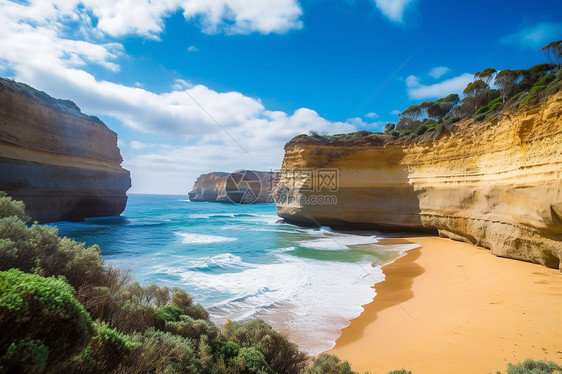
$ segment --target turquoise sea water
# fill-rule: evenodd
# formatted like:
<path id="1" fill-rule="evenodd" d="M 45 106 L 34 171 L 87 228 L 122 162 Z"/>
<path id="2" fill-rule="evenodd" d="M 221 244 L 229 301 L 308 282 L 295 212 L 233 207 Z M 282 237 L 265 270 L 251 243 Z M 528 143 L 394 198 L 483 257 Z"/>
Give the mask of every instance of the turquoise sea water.
<path id="1" fill-rule="evenodd" d="M 305 350 L 313 354 L 331 348 L 341 329 L 361 313 L 363 305 L 371 301 L 376 294 L 371 285 L 384 279 L 380 266 L 400 255 L 407 247 L 373 250 L 367 245 L 377 241 L 375 232 L 350 233 L 334 232 L 328 229 L 301 228 L 280 222 L 273 204 L 238 205 L 234 204 L 190 202 L 185 196 L 155 195 L 131 195 L 126 209 L 121 217 L 89 219 L 81 223 L 58 222 L 59 233 L 90 244 L 99 244 L 106 262 L 125 268 L 130 268 L 139 282 L 182 287 L 211 312 L 212 318 L 219 323 L 250 318 L 262 318 L 286 333 Z"/>

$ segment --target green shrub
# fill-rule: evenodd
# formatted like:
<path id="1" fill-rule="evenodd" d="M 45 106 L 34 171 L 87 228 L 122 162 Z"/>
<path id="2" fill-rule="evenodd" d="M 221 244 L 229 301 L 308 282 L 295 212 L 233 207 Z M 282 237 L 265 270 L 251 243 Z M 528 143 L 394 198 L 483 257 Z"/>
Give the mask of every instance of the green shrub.
<path id="1" fill-rule="evenodd" d="M 0 362 L 0 371 L 13 372 L 38 373 L 42 373 L 45 368 L 49 350 L 40 340 L 24 339 L 10 344 L 5 355 L 2 358 Z"/>
<path id="2" fill-rule="evenodd" d="M 190 295 L 186 292 L 185 291 L 178 288 L 174 288 L 171 300 L 171 304 L 181 308 L 185 311 L 190 307 L 192 306 L 192 299 Z"/>
<path id="3" fill-rule="evenodd" d="M 15 201 L 4 192 L 0 190 L 0 218 L 11 217 L 16 217 L 22 221 L 26 223 L 30 221 L 30 217 L 27 216 L 25 209 L 25 204 L 20 201 Z"/>
<path id="4" fill-rule="evenodd" d="M 169 321 L 165 323 L 164 330 L 183 337 L 197 340 L 204 336 L 208 337 L 209 341 L 214 341 L 219 335 L 219 330 L 213 323 L 203 320 L 196 320 L 188 316 L 183 315 L 179 321 Z"/>
<path id="5" fill-rule="evenodd" d="M 240 350 L 240 346 L 236 343 L 231 341 L 226 341 L 228 342 L 221 342 L 217 344 L 216 352 L 216 356 L 222 358 L 226 360 L 233 358 L 237 356 Z"/>
<path id="6" fill-rule="evenodd" d="M 248 348 L 242 348 L 240 349 L 237 357 L 239 361 L 243 366 L 246 372 L 254 374 L 275 374 L 275 371 L 273 371 L 266 361 L 264 355 L 254 347 Z"/>
<path id="7" fill-rule="evenodd" d="M 528 95 L 521 100 L 521 104 L 524 105 L 529 104 L 534 102 L 538 99 L 541 92 L 546 89 L 546 88 L 551 82 L 555 80 L 556 76 L 553 72 L 549 74 L 544 76 L 533 85 L 530 90 Z"/>
<path id="8" fill-rule="evenodd" d="M 560 87 L 560 84 L 552 84 L 547 88 L 546 93 L 548 95 L 550 95 L 559 91 Z"/>
<path id="9" fill-rule="evenodd" d="M 412 374 L 412 372 L 410 371 L 404 370 L 406 369 L 402 369 L 400 370 L 394 370 L 388 373 L 389 374 Z"/>
<path id="10" fill-rule="evenodd" d="M 514 364 L 508 363 L 507 374 L 549 374 L 553 373 L 557 371 L 562 371 L 562 367 L 555 363 L 550 361 L 543 360 L 537 361 L 531 359 L 527 359 L 522 363 Z"/>
<path id="11" fill-rule="evenodd" d="M 12 267 L 19 268 L 0 272 L 0 372 L 64 372 L 96 373 L 103 372 L 128 373 L 196 373 L 236 374 L 251 373 L 270 374 L 303 373 L 306 369 L 309 357 L 278 332 L 261 320 L 229 324 L 223 333 L 210 321 L 207 311 L 200 304 L 195 304 L 186 292 L 178 288 L 159 287 L 153 284 L 145 286 L 132 282 L 129 273 L 103 265 L 98 246 L 88 247 L 71 239 L 58 237 L 57 229 L 36 224 L 27 227 L 24 206 L 1 194 L 0 209 L 4 214 L 0 220 L 0 270 Z M 336 366 L 347 373 L 349 366 L 338 362 Z M 97 320 L 94 324 L 88 312 Z"/>
<path id="12" fill-rule="evenodd" d="M 195 374 L 205 372 L 211 367 L 203 365 L 198 358 L 198 349 L 191 340 L 165 332 L 150 329 L 142 333 L 137 333 L 132 338 L 133 343 L 138 346 L 127 359 L 122 362 L 116 373 L 186 373 Z"/>
<path id="13" fill-rule="evenodd" d="M 182 308 L 172 305 L 168 305 L 163 307 L 158 311 L 157 316 L 161 323 L 162 328 L 166 322 L 177 322 L 181 320 L 182 315 L 184 315 L 184 311 Z"/>
<path id="14" fill-rule="evenodd" d="M 306 367 L 307 355 L 299 351 L 296 345 L 288 340 L 283 334 L 274 330 L 266 323 L 262 320 L 257 319 L 246 322 L 232 322 L 225 327 L 224 335 L 227 339 L 235 342 L 244 348 L 254 347 L 264 355 L 266 361 L 273 370 L 279 374 L 292 374 L 301 372 Z"/>
<path id="15" fill-rule="evenodd" d="M 311 367 L 307 370 L 307 374 L 357 374 L 357 372 L 352 371 L 350 366 L 347 361 L 343 362 L 337 357 L 333 355 L 326 354 L 322 354 L 313 359 Z"/>
<path id="16" fill-rule="evenodd" d="M 50 277 L 46 278 L 32 274 L 27 274 L 15 269 L 0 272 L 0 329 L 2 336 L 0 343 L 0 357 L 13 361 L 15 356 L 9 352 L 26 352 L 20 348 L 23 341 L 27 341 L 26 347 L 31 347 L 31 340 L 36 348 L 41 344 L 48 350 L 47 366 L 70 358 L 81 351 L 87 344 L 92 332 L 92 321 L 84 308 L 73 295 L 73 289 L 61 278 Z M 10 350 L 13 343 L 17 345 Z M 35 357 L 43 357 L 39 353 Z"/>
<path id="17" fill-rule="evenodd" d="M 421 124 L 415 129 L 413 133 L 415 136 L 419 136 L 423 134 L 427 129 L 427 127 L 425 125 Z"/>
<path id="18" fill-rule="evenodd" d="M 445 127 L 443 123 L 439 124 L 435 127 L 435 132 L 433 136 L 434 141 L 435 140 L 439 138 L 442 134 L 444 127 Z"/>
<path id="19" fill-rule="evenodd" d="M 63 275 L 71 286 L 77 289 L 84 285 L 102 285 L 108 283 L 107 273 L 102 262 L 99 246 L 86 247 L 84 243 L 79 243 L 71 239 L 59 237 L 56 228 L 34 224 L 28 228 L 25 222 L 15 216 L 0 218 L 0 270 L 6 270 L 12 268 L 16 268 L 25 272 L 34 273 L 45 276 L 56 276 Z"/>
<path id="20" fill-rule="evenodd" d="M 109 327 L 104 323 L 96 323 L 94 335 L 91 339 L 87 348 L 91 351 L 91 356 L 97 363 L 96 370 L 110 371 L 114 369 L 126 358 L 130 355 L 132 351 L 141 345 L 138 343 L 133 343 L 130 338 Z"/>
<path id="21" fill-rule="evenodd" d="M 209 320 L 209 315 L 207 311 L 199 304 L 196 304 L 184 309 L 186 315 L 187 315 L 195 319 L 205 320 Z"/>

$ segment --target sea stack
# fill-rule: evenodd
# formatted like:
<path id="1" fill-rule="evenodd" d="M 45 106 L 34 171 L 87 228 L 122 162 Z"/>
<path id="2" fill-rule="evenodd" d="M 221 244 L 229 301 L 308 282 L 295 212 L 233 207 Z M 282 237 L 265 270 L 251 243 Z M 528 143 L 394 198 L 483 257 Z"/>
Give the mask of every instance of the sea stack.
<path id="1" fill-rule="evenodd" d="M 232 173 L 222 172 L 213 172 L 200 175 L 195 182 L 191 192 L 188 193 L 190 201 L 198 201 L 230 203 L 270 203 L 274 202 L 273 194 L 280 176 L 278 172 L 273 172 L 246 170 L 240 170 Z"/>
<path id="2" fill-rule="evenodd" d="M 87 217 L 116 216 L 122 213 L 127 203 L 126 191 L 131 187 L 130 172 L 121 167 L 122 158 L 117 143 L 117 135 L 96 117 L 86 116 L 72 101 L 55 99 L 24 84 L 0 78 L 0 188 L 14 198 L 24 202 L 32 219 L 41 222 L 50 222 L 64 220 L 81 220 Z"/>

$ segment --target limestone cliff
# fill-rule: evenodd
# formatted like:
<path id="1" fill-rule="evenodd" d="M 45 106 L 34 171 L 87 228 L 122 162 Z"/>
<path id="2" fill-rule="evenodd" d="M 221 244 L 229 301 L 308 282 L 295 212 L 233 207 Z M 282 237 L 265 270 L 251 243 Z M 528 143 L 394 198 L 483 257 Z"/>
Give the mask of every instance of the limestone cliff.
<path id="1" fill-rule="evenodd" d="M 427 135 L 411 140 L 381 136 L 316 138 L 308 137 L 295 138 L 286 145 L 281 178 L 278 187 L 277 213 L 287 221 L 298 224 L 396 229 L 415 229 L 436 230 L 443 236 L 489 248 L 495 255 L 530 261 L 554 268 L 561 268 L 562 250 L 562 93 L 557 93 L 540 105 L 523 107 L 516 111 L 502 112 L 486 122 L 461 121 L 446 129 L 441 137 L 436 140 Z M 294 170 L 336 169 L 338 174 L 337 187 L 311 188 L 310 172 L 300 173 Z M 315 203 L 313 197 L 323 196 L 322 204 Z M 338 201 L 332 201 L 324 196 L 331 196 Z M 320 180 L 315 184 L 322 187 Z"/>
<path id="2" fill-rule="evenodd" d="M 75 104 L 67 100 L 57 100 L 26 85 L 0 78 L 0 189 L 17 199 L 24 201 L 31 217 L 41 222 L 64 220 L 78 220 L 87 217 L 119 215 L 125 208 L 127 200 L 126 192 L 131 185 L 129 172 L 120 166 L 122 159 L 117 144 L 117 135 L 106 127 L 99 119 L 82 114 Z"/>
<path id="3" fill-rule="evenodd" d="M 195 182 L 191 192 L 189 192 L 189 200 L 194 201 L 220 202 L 227 203 L 269 203 L 273 202 L 271 196 L 275 188 L 279 177 L 279 173 L 260 171 L 243 170 L 232 173 L 220 172 L 213 172 L 200 175 Z"/>

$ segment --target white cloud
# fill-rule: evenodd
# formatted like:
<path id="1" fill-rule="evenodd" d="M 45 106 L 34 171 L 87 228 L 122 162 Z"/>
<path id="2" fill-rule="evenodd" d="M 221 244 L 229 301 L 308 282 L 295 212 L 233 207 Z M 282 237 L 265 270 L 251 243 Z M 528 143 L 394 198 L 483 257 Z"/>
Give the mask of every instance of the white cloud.
<path id="1" fill-rule="evenodd" d="M 187 51 L 190 52 L 196 52 L 200 50 L 198 48 L 194 46 L 191 46 L 187 48 Z"/>
<path id="2" fill-rule="evenodd" d="M 0 72 L 7 71 L 17 80 L 25 82 L 56 97 L 73 99 L 86 113 L 113 117 L 129 128 L 140 132 L 170 137 L 176 145 L 150 145 L 129 139 L 127 143 L 119 142 L 125 159 L 124 166 L 132 170 L 133 192 L 185 193 L 188 186 L 199 174 L 215 170 L 232 170 L 245 167 L 257 169 L 280 168 L 284 143 L 294 136 L 312 129 L 327 133 L 336 131 L 349 132 L 356 130 L 353 124 L 332 122 L 321 117 L 313 110 L 302 108 L 291 114 L 267 109 L 259 99 L 248 97 L 239 92 L 218 92 L 207 87 L 176 79 L 166 92 L 151 92 L 138 83 L 130 86 L 98 79 L 87 70 L 90 64 L 97 64 L 111 71 L 120 70 L 118 60 L 126 54 L 121 43 L 107 43 L 107 38 L 130 34 L 153 38 L 163 30 L 165 17 L 175 10 L 183 9 L 188 19 L 196 19 L 207 32 L 282 32 L 300 25 L 298 18 L 301 12 L 296 0 L 274 0 L 266 2 L 259 0 L 187 0 L 178 5 L 179 0 L 148 2 L 125 0 L 83 0 L 79 8 L 78 0 L 32 1 L 24 4 L 0 0 Z M 72 22 L 79 22 L 79 32 L 73 29 L 72 38 L 68 35 Z M 94 28 L 88 11 L 99 17 L 99 22 Z M 128 12 L 128 7 L 141 8 Z"/>
<path id="3" fill-rule="evenodd" d="M 440 98 L 448 95 L 452 93 L 461 93 L 467 85 L 467 84 L 473 80 L 473 74 L 466 73 L 459 76 L 431 85 L 423 85 L 417 77 L 413 76 L 409 76 L 406 80 L 406 84 L 408 88 L 408 94 L 411 99 L 423 99 Z"/>
<path id="4" fill-rule="evenodd" d="M 390 114 L 397 116 L 402 112 L 399 110 L 394 110 L 390 112 L 392 113 Z"/>
<path id="5" fill-rule="evenodd" d="M 533 49 L 537 50 L 552 41 L 558 40 L 562 38 L 562 23 L 540 23 L 535 25 L 523 28 L 515 33 L 506 36 L 500 39 L 500 44 L 511 45 L 516 46 L 522 49 Z"/>
<path id="6" fill-rule="evenodd" d="M 420 79 L 417 77 L 413 75 L 411 75 L 407 77 L 405 82 L 406 82 L 407 87 L 416 87 L 420 85 Z"/>
<path id="7" fill-rule="evenodd" d="M 81 30 L 83 34 L 97 35 L 101 33 L 114 37 L 133 35 L 155 38 L 163 31 L 166 18 L 178 11 L 182 11 L 185 19 L 197 21 L 205 32 L 210 33 L 224 32 L 233 34 L 257 32 L 265 34 L 274 33 L 284 33 L 288 30 L 302 28 L 302 23 L 299 19 L 303 12 L 296 0 L 269 0 L 265 2 L 261 0 L 163 0 L 159 1 L 137 0 L 31 0 L 28 5 L 1 0 L 0 8 L 6 17 L 15 17 L 36 25 L 53 26 L 63 30 L 62 20 L 77 22 L 86 27 Z M 93 27 L 89 12 L 97 18 L 97 26 Z"/>
<path id="8" fill-rule="evenodd" d="M 137 141 L 134 140 L 129 143 L 129 146 L 134 149 L 142 149 L 147 147 L 150 145 Z"/>
<path id="9" fill-rule="evenodd" d="M 412 0 L 374 0 L 377 7 L 383 14 L 391 20 L 397 22 L 402 22 L 404 12 L 408 4 L 412 3 Z"/>
<path id="10" fill-rule="evenodd" d="M 365 113 L 365 117 L 374 119 L 375 118 L 380 118 L 380 117 L 377 113 L 371 112 L 366 114 Z"/>
<path id="11" fill-rule="evenodd" d="M 445 74 L 449 72 L 450 69 L 447 67 L 434 67 L 429 73 L 429 75 L 436 79 L 438 79 L 445 75 Z"/>

